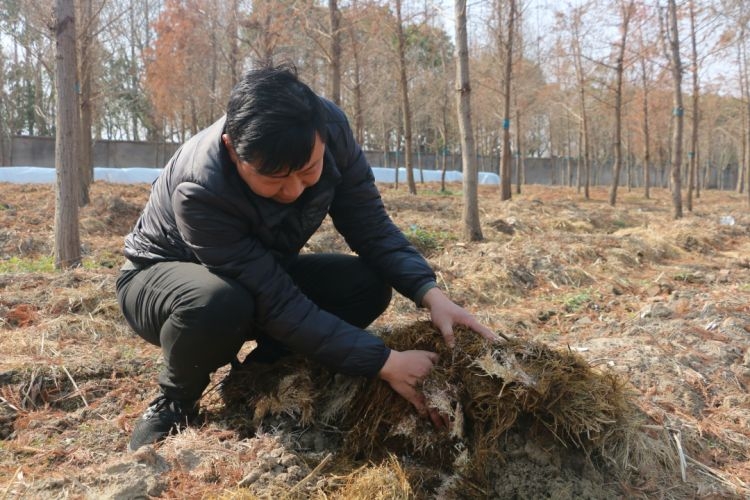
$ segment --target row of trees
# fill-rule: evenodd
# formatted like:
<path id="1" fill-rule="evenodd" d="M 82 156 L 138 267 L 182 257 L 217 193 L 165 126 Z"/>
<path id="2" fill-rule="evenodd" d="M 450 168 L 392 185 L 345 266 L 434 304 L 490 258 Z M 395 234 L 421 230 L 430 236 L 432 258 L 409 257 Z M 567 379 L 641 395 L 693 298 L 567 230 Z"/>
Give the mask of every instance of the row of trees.
<path id="1" fill-rule="evenodd" d="M 670 169 L 676 217 L 681 216 L 681 181 L 687 179 L 689 210 L 694 189 L 702 188 L 711 171 L 738 168 L 738 190 L 744 190 L 750 161 L 750 75 L 745 34 L 750 22 L 750 10 L 743 0 L 666 0 L 664 4 L 632 0 L 613 0 L 543 7 L 531 0 L 496 0 L 474 4 L 468 12 L 467 61 L 472 81 L 461 82 L 456 70 L 455 34 L 445 26 L 460 21 L 458 1 L 454 13 L 432 0 L 227 0 L 75 0 L 77 75 L 75 99 L 80 121 L 78 156 L 84 172 L 80 201 L 85 204 L 92 138 L 182 141 L 221 116 L 230 89 L 243 70 L 262 64 L 295 63 L 305 81 L 348 111 L 358 140 L 369 150 L 403 151 L 409 174 L 414 152 L 457 152 L 465 150 L 456 109 L 456 91 L 471 95 L 470 123 L 475 154 L 495 157 L 503 178 L 502 197 L 510 198 L 511 164 L 516 164 L 517 190 L 522 183 L 523 157 L 564 157 L 571 170 L 566 177 L 587 196 L 592 170 L 612 167 L 614 171 L 610 202 L 615 204 L 620 169 L 642 170 L 647 197 L 651 172 Z M 59 23 L 44 0 L 0 0 L 0 132 L 0 160 L 5 161 L 10 134 L 54 135 L 58 117 L 54 42 Z M 409 189 L 416 193 L 413 175 L 408 176 Z"/>

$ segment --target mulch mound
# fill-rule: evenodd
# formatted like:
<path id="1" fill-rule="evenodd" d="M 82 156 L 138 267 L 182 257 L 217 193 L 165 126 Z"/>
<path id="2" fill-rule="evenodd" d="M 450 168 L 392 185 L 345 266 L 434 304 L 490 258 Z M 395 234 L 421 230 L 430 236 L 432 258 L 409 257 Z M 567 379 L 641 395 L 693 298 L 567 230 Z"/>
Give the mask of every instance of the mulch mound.
<path id="1" fill-rule="evenodd" d="M 419 322 L 382 334 L 388 346 L 397 350 L 420 349 L 437 352 L 441 359 L 421 387 L 429 404 L 451 419 L 450 431 L 437 432 L 428 421 L 419 419 L 411 405 L 380 380 L 367 381 L 338 376 L 299 356 L 286 357 L 272 365 L 257 365 L 232 373 L 221 389 L 228 406 L 243 406 L 255 426 L 278 416 L 292 417 L 302 426 L 319 425 L 336 428 L 343 435 L 338 463 L 366 460 L 386 462 L 393 456 L 408 456 L 412 469 L 406 474 L 412 482 L 445 494 L 492 491 L 493 472 L 497 464 L 514 459 L 506 453 L 507 436 L 521 433 L 524 439 L 538 442 L 540 448 L 562 454 L 560 460 L 585 462 L 615 482 L 643 484 L 674 477 L 678 459 L 667 432 L 651 425 L 636 405 L 627 384 L 611 371 L 595 369 L 572 350 L 554 350 L 542 343 L 513 338 L 492 345 L 473 332 L 458 328 L 456 348 L 449 350 L 431 323 Z"/>

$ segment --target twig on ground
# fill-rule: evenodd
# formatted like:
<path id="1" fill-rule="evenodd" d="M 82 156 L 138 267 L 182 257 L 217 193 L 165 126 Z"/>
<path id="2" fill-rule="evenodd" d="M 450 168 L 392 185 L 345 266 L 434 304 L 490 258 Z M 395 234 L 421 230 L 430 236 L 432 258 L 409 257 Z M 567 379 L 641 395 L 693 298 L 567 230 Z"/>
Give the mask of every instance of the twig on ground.
<path id="1" fill-rule="evenodd" d="M 679 457 L 680 463 L 680 468 L 682 481 L 686 483 L 686 460 L 684 452 L 682 447 L 681 440 L 681 434 L 678 429 L 670 428 L 669 431 L 673 438 L 675 442 Z"/>
<path id="2" fill-rule="evenodd" d="M 697 466 L 700 471 L 712 477 L 731 489 L 736 491 L 738 487 L 743 489 L 745 494 L 750 493 L 750 487 L 736 476 L 732 478 L 739 483 L 739 485 L 729 480 L 726 474 L 718 470 L 712 468 L 688 456 L 687 460 L 694 465 Z"/>
<path id="3" fill-rule="evenodd" d="M 306 476 L 296 484 L 287 492 L 287 496 L 289 496 L 307 483 L 317 475 L 331 459 L 333 455 L 332 453 L 328 453 L 324 459 Z"/>
<path id="4" fill-rule="evenodd" d="M 65 366 L 62 366 L 62 368 L 65 373 L 71 382 L 74 388 L 78 394 L 84 404 L 84 406 L 88 407 L 89 406 L 83 394 L 80 390 L 75 381 Z"/>
<path id="5" fill-rule="evenodd" d="M 21 470 L 22 466 L 19 466 L 11 477 L 11 478 L 2 496 L 2 500 L 6 499 L 10 490 L 12 486 L 16 480 L 17 476 Z"/>
<path id="6" fill-rule="evenodd" d="M 7 405 L 8 407 L 17 412 L 20 412 L 20 410 L 9 402 L 8 400 L 1 396 L 0 397 L 0 402 L 1 402 Z"/>

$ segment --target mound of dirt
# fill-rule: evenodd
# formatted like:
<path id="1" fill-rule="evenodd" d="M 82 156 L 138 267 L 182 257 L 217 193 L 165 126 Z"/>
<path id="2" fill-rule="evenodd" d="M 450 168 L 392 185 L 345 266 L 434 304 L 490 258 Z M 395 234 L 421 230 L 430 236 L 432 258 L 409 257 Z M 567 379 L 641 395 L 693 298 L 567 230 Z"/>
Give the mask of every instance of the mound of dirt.
<path id="1" fill-rule="evenodd" d="M 450 431 L 439 432 L 415 414 L 410 405 L 381 381 L 353 384 L 300 357 L 293 356 L 270 365 L 260 364 L 232 372 L 221 389 L 228 407 L 243 407 L 257 428 L 269 417 L 276 427 L 286 417 L 297 425 L 327 427 L 335 426 L 343 435 L 341 460 L 387 460 L 390 454 L 410 457 L 409 465 L 403 465 L 407 477 L 421 485 L 419 497 L 440 494 L 456 497 L 467 491 L 532 498 L 552 488 L 571 492 L 577 498 L 617 497 L 619 490 L 606 488 L 605 484 L 672 482 L 678 458 L 667 433 L 653 433 L 653 423 L 634 405 L 634 393 L 613 371 L 592 369 L 582 357 L 570 351 L 559 351 L 537 342 L 513 339 L 491 345 L 466 329 L 457 330 L 457 345 L 452 351 L 445 347 L 439 332 L 429 323 L 419 322 L 390 331 L 383 337 L 389 346 L 398 350 L 421 349 L 440 353 L 441 360 L 421 387 L 429 405 L 451 419 Z M 433 478 L 413 477 L 426 469 Z"/>

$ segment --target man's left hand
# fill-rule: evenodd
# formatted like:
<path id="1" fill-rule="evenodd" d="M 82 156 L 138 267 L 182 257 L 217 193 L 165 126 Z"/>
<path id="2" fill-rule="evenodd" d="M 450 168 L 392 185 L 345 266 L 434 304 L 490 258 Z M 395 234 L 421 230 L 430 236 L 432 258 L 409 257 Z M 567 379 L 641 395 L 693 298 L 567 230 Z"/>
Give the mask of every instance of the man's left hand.
<path id="1" fill-rule="evenodd" d="M 456 325 L 463 325 L 478 333 L 491 342 L 497 342 L 501 339 L 494 332 L 482 324 L 470 313 L 450 300 L 439 288 L 435 287 L 426 292 L 421 304 L 430 310 L 431 320 L 434 326 L 439 329 L 447 345 L 452 349 L 455 345 L 455 339 L 453 328 Z"/>

